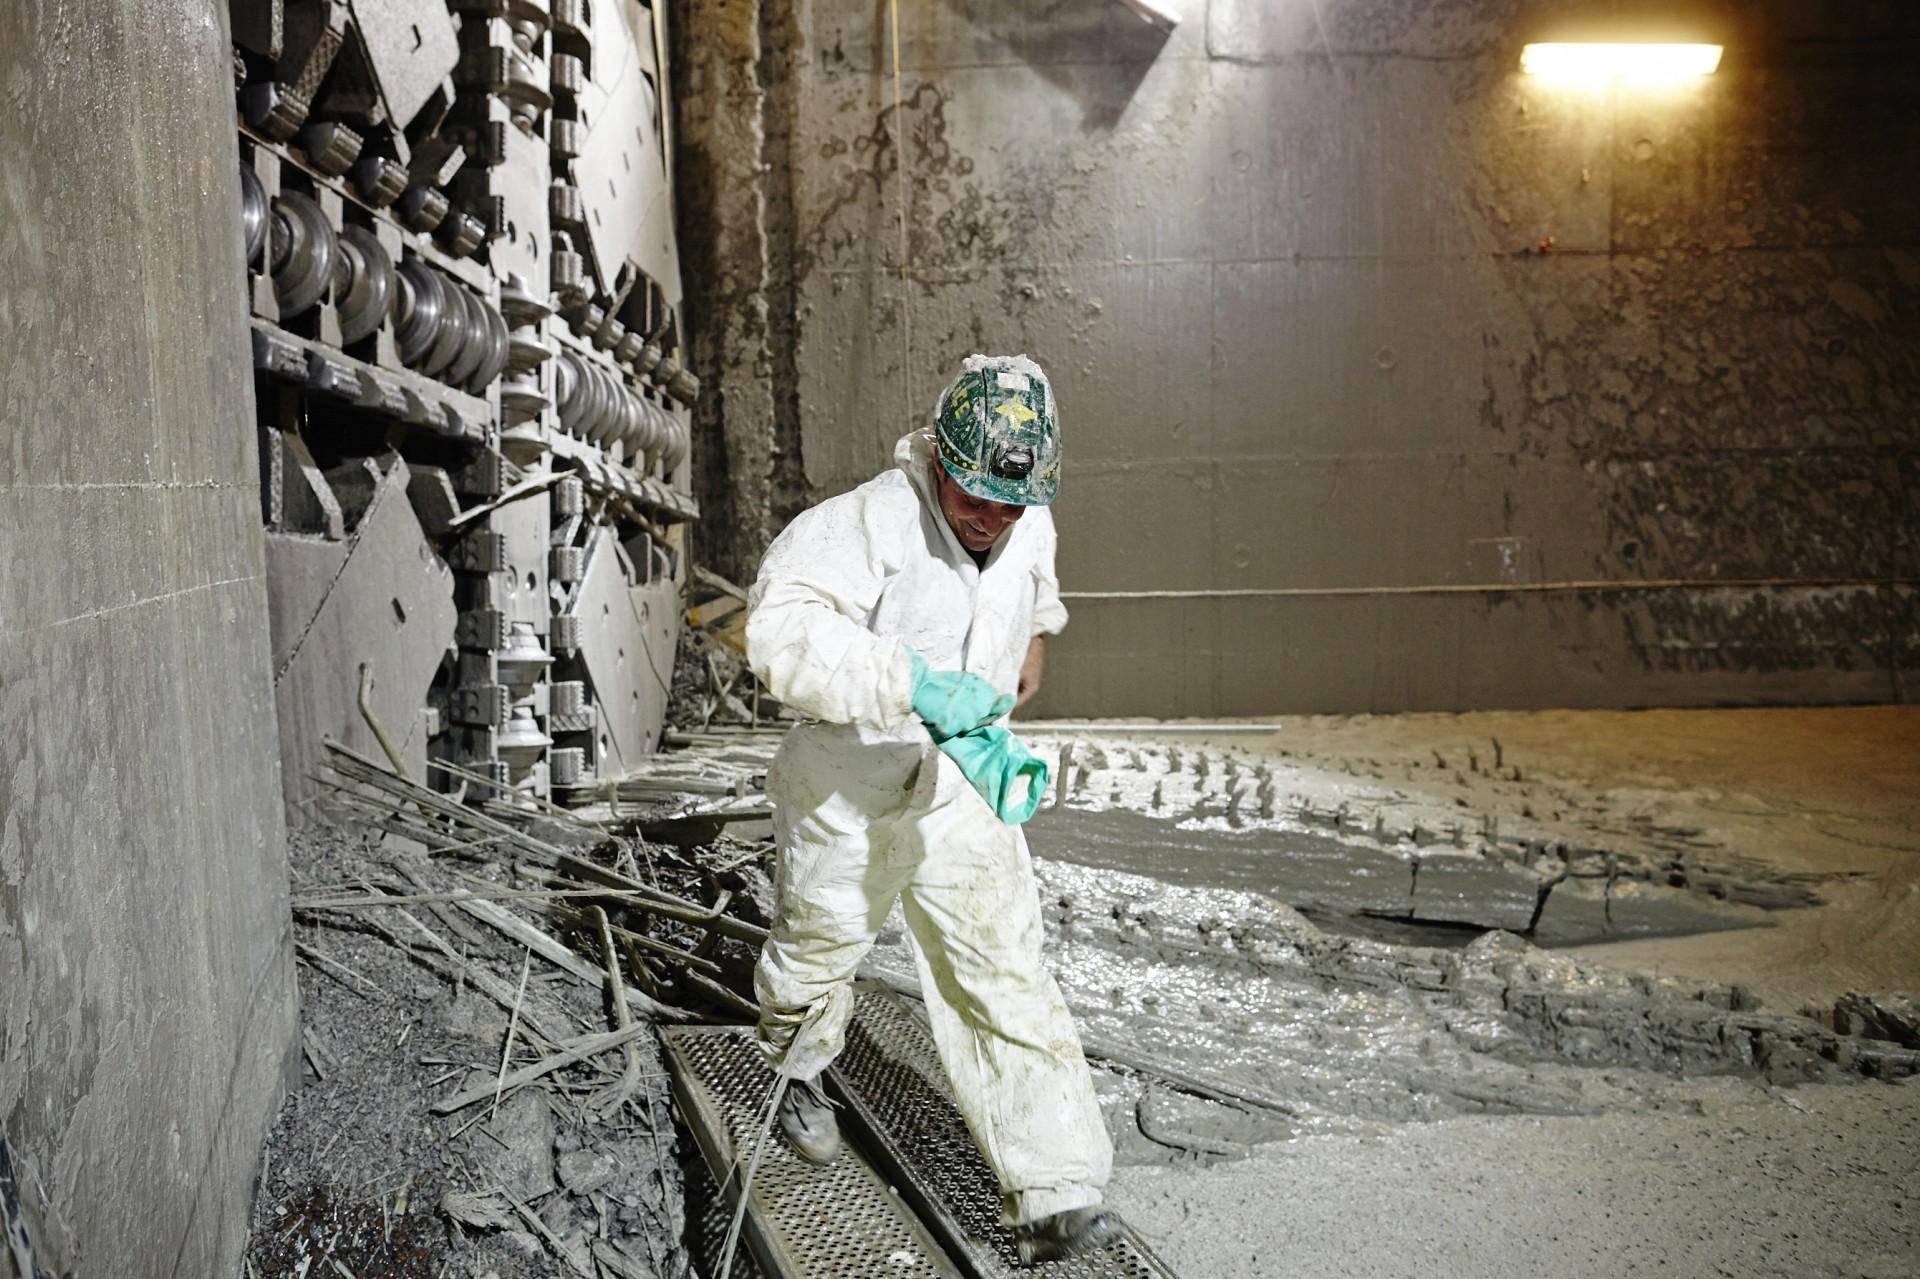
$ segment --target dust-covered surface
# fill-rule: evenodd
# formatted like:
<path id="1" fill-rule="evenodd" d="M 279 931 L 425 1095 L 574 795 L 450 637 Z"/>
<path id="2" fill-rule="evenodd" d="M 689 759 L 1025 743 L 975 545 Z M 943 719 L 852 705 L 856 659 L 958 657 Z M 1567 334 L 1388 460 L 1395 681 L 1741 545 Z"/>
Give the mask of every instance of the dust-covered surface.
<path id="1" fill-rule="evenodd" d="M 1511 834 L 1516 815 L 1607 832 L 1605 839 L 1579 839 L 1563 824 L 1556 839 L 1612 843 L 1628 835 L 1811 885 L 1821 905 L 1769 914 L 1773 927 L 1604 942 L 1580 951 L 1630 970 L 1742 983 L 1775 1008 L 1829 1005 L 1846 991 L 1920 988 L 1920 708 L 1889 706 L 1833 709 L 1516 713 L 1291 718 L 1273 723 L 1271 734 L 1217 739 L 1282 764 L 1321 771 L 1348 783 L 1391 784 L 1415 807 L 1492 815 Z M 1524 789 L 1507 795 L 1485 766 L 1498 740 L 1505 763 L 1520 770 Z M 1369 765 L 1390 779 L 1346 778 L 1345 770 Z M 1482 770 L 1459 767 L 1475 751 Z M 1435 751 L 1453 767 L 1435 767 Z"/>
<path id="2" fill-rule="evenodd" d="M 86 7 L 11 0 L 0 3 L 0 207 L 0 807 L 0 1150 L 19 1192 L 1 1196 L 0 1274 L 36 1264 L 63 1279 L 223 1278 L 243 1249 L 254 1153 L 271 1123 L 296 1025 L 294 964 L 287 943 L 268 602 L 260 528 L 261 490 L 234 136 L 235 99 L 225 3 L 103 1 Z"/>
<path id="3" fill-rule="evenodd" d="M 371 910 L 296 910 L 295 932 L 303 986 L 304 1077 L 278 1119 L 263 1160 L 249 1260 L 259 1278 L 330 1273 L 335 1260 L 361 1279 L 494 1275 L 502 1279 L 572 1272 L 620 1274 L 606 1258 L 620 1255 L 665 1279 L 689 1274 L 682 1175 L 663 1062 L 651 1033 L 634 1040 L 639 1086 L 622 1100 L 612 1094 L 624 1066 L 618 1052 L 561 1069 L 532 1085 L 438 1116 L 430 1107 L 457 1092 L 498 1079 L 504 1054 L 516 1070 L 552 1051 L 548 1040 L 610 1029 L 608 1006 L 600 989 L 565 976 L 526 950 L 440 902 Z M 415 847 L 322 828 L 296 835 L 291 849 L 296 897 L 435 892 L 475 886 L 458 873 L 488 875 L 484 863 L 427 858 Z M 476 988 L 482 981 L 510 995 L 518 1011 Z M 455 952 L 452 960 L 428 936 L 429 930 Z"/>
<path id="4" fill-rule="evenodd" d="M 699 730 L 712 725 L 752 725 L 755 721 L 755 694 L 757 683 L 739 652 L 719 640 L 710 630 L 688 628 L 676 648 L 670 698 L 665 721 L 683 729 Z M 760 718 L 770 720 L 777 704 L 766 698 Z"/>
<path id="5" fill-rule="evenodd" d="M 1418 722 L 1330 720 L 1282 726 L 1273 737 L 1027 732 L 1057 773 L 1053 804 L 1028 827 L 1048 926 L 1048 957 L 1097 1060 L 1103 1043 L 1192 1070 L 1258 1104 L 1228 1105 L 1141 1068 L 1103 1071 L 1102 1095 L 1122 1162 L 1232 1160 L 1260 1143 L 1304 1134 L 1377 1132 L 1398 1124 L 1464 1115 L 1660 1113 L 1702 1077 L 1730 1076 L 1755 1095 L 1819 1080 L 1901 1078 L 1920 1065 L 1910 1043 L 1912 1003 L 1890 989 L 1783 1002 L 1748 987 L 1737 969 L 1680 978 L 1575 956 L 1564 945 L 1610 937 L 1765 937 L 1800 915 L 1833 915 L 1825 895 L 1871 880 L 1874 862 L 1795 855 L 1796 825 L 1725 830 L 1701 812 L 1699 780 L 1653 773 L 1600 786 L 1567 772 L 1533 717 L 1513 716 L 1504 741 L 1467 717 Z M 1711 712 L 1670 721 L 1700 740 L 1746 740 L 1763 724 Z M 882 931 L 875 962 L 898 973 L 912 966 L 898 915 Z"/>
<path id="6" fill-rule="evenodd" d="M 1680 1087 L 1658 1111 L 1590 1117 L 1492 1117 L 1400 1126 L 1363 1136 L 1317 1136 L 1261 1148 L 1245 1161 L 1204 1168 L 1123 1168 L 1117 1174 L 1109 1198 L 1180 1274 L 1218 1279 L 1508 1279 L 1621 1279 L 1628 1276 L 1737 1276 L 1741 1279 L 1902 1279 L 1920 1272 L 1920 1170 L 1920 1083 L 1801 1088 L 1767 1097 L 1729 1080 Z"/>
<path id="7" fill-rule="evenodd" d="M 1113 1201 L 1183 1275 L 1714 1273 L 1875 1276 L 1912 1273 L 1911 1209 L 1920 1114 L 1910 1077 L 1920 1066 L 1919 953 L 1876 948 L 1872 930 L 1912 927 L 1911 842 L 1920 753 L 1900 754 L 1920 720 L 1904 711 L 1294 720 L 1257 735 L 1027 733 L 1065 780 L 1029 831 L 1047 926 L 1047 958 L 1077 1016 L 1117 1153 Z M 623 1111 L 626 1130 L 576 1118 L 618 1060 L 516 1096 L 458 1140 L 427 1105 L 497 1070 L 507 1012 L 359 930 L 376 918 L 302 910 L 297 919 L 307 985 L 326 1071 L 371 1093 L 349 1101 L 310 1081 L 282 1121 L 309 1153 L 285 1157 L 277 1138 L 257 1224 L 318 1223 L 341 1237 L 381 1223 L 382 1274 L 411 1275 L 412 1247 L 437 1266 L 479 1260 L 502 1276 L 546 1273 L 508 1247 L 555 1247 L 525 1220 L 456 1228 L 430 1210 L 449 1188 L 505 1201 L 504 1184 L 561 1239 L 675 1248 L 658 1272 L 699 1259 L 716 1214 L 671 1151 L 654 1157 L 646 1117 L 672 1142 L 662 1093 Z M 684 850 L 619 842 L 585 850 L 676 891 L 765 923 L 769 846 L 732 837 Z M 296 864 L 296 903 L 363 878 L 389 892 L 460 882 L 453 862 L 394 847 L 372 853 L 335 840 Z M 656 762 L 640 790 L 711 782 L 730 804 L 764 772 L 776 734 L 716 728 Z M 560 1037 L 608 1025 L 598 987 L 545 973 L 536 957 L 527 1014 Z M 445 906 L 420 906 L 421 918 L 511 990 L 523 951 L 462 930 Z M 1861 931 L 1789 982 L 1741 957 Z M 882 974 L 913 968 L 897 912 L 871 958 Z M 1542 928 L 1559 893 L 1589 904 L 1588 935 Z M 752 948 L 731 937 L 705 951 L 737 990 Z M 566 904 L 512 905 L 585 948 Z M 593 839 L 545 820 L 529 829 L 552 841 Z M 615 1179 L 582 1193 L 568 1177 L 609 1168 Z M 690 1008 L 698 992 L 669 979 L 657 993 Z M 1691 962 L 1633 963 L 1636 952 L 1657 947 Z M 478 857 L 459 869 L 506 882 Z"/>
<path id="8" fill-rule="evenodd" d="M 1287 720 L 1268 738 L 1145 738 L 1153 749 L 1240 748 L 1288 774 L 1307 803 L 1336 809 L 1341 787 L 1377 787 L 1392 822 L 1453 811 L 1554 824 L 1557 840 L 1647 852 L 1676 844 L 1703 864 L 1814 887 L 1819 902 L 1769 912 L 1773 927 L 1682 933 L 1530 953 L 1504 942 L 1509 969 L 1581 974 L 1545 1006 L 1504 996 L 1472 1014 L 1449 994 L 1400 984 L 1410 965 L 1470 969 L 1494 941 L 1427 953 L 1324 933 L 1297 954 L 1344 952 L 1370 962 L 1295 1004 L 1267 996 L 1327 978 L 1326 962 L 1269 964 L 1256 979 L 1204 985 L 1212 1009 L 1193 1001 L 1196 982 L 1154 977 L 1148 1035 L 1186 1034 L 1204 1052 L 1206 1028 L 1266 1008 L 1271 1032 L 1229 1027 L 1212 1047 L 1308 1103 L 1294 1140 L 1248 1146 L 1235 1116 L 1187 1097 L 1208 1123 L 1199 1132 L 1156 1126 L 1167 1089 L 1115 1081 L 1109 1091 L 1134 1101 L 1141 1129 L 1185 1149 L 1167 1166 L 1124 1160 L 1110 1198 L 1181 1273 L 1222 1276 L 1637 1275 L 1895 1276 L 1920 1268 L 1911 1216 L 1920 1184 L 1920 1085 L 1906 1082 L 1776 1083 L 1771 1070 L 1713 1057 L 1741 1038 L 1694 1037 L 1691 1061 L 1661 1049 L 1604 1062 L 1588 1055 L 1624 1025 L 1652 1029 L 1659 1010 L 1714 1016 L 1683 992 L 1717 990 L 1758 1008 L 1726 1011 L 1724 1023 L 1768 1017 L 1877 1052 L 1909 1046 L 1919 974 L 1920 712 L 1881 710 L 1517 714 Z M 1191 927 L 1193 889 L 1135 887 L 1118 918 L 1075 908 L 1062 947 L 1082 951 L 1099 931 L 1132 938 L 1106 961 L 1174 973 L 1171 941 L 1205 942 Z M 1260 915 L 1245 890 L 1216 898 L 1214 933 Z M 1041 871 L 1071 896 L 1086 870 L 1064 864 Z M 1244 974 L 1257 970 L 1256 955 L 1205 961 Z M 1807 1078 L 1848 1077 L 1816 1052 Z M 1082 1020 L 1096 1031 L 1126 1005 L 1119 1000 Z M 1488 770 L 1496 737 L 1509 772 Z M 1059 966 L 1070 988 L 1084 966 Z M 1204 861 L 1180 882 L 1206 878 Z"/>

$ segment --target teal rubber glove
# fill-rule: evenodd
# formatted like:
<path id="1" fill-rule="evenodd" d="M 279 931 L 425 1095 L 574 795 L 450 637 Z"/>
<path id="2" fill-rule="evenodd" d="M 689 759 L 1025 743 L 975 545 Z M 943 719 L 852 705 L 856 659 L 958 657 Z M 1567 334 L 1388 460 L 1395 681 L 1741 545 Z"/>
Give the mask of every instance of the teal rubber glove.
<path id="1" fill-rule="evenodd" d="M 1008 729 L 995 726 L 977 728 L 938 742 L 939 749 L 950 758 L 1004 824 L 1020 825 L 1032 816 L 1047 788 L 1049 773 L 1046 763 L 1032 755 Z"/>
<path id="2" fill-rule="evenodd" d="M 932 671 L 918 653 L 908 649 L 914 670 L 911 697 L 912 708 L 927 725 L 936 743 L 993 722 L 1010 712 L 1016 701 L 1014 695 L 1000 694 L 980 676 L 963 672 Z"/>

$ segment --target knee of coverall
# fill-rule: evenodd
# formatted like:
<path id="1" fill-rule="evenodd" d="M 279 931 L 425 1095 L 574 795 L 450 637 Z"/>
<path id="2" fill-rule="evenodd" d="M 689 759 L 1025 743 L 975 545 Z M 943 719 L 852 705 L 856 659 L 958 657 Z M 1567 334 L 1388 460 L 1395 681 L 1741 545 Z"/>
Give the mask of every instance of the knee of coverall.
<path id="1" fill-rule="evenodd" d="M 950 801 L 912 819 L 898 837 L 920 845 L 915 873 L 905 892 L 905 910 L 917 934 L 929 928 L 937 937 L 919 937 L 923 950 L 935 944 L 941 960 L 933 968 L 944 998 L 974 1022 L 1016 1042 L 1029 1039 L 1032 999 L 1051 1005 L 1060 999 L 1042 959 L 1042 926 L 1036 887 L 1022 831 L 1002 823 L 964 782 Z M 942 764 L 957 776 L 958 769 L 941 757 Z M 1055 1045 L 1033 1044 L 1052 1051 Z"/>

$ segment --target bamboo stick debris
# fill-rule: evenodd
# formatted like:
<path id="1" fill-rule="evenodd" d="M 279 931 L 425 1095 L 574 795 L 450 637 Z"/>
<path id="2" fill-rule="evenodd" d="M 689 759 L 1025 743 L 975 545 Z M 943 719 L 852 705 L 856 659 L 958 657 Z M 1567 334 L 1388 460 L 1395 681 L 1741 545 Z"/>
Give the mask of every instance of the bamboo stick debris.
<path id="1" fill-rule="evenodd" d="M 720 575 L 704 567 L 695 565 L 692 570 L 694 578 L 702 584 L 716 591 L 745 603 L 748 599 L 747 591 Z"/>
<path id="2" fill-rule="evenodd" d="M 607 981 L 606 972 L 597 965 L 590 963 L 559 941 L 493 902 L 482 900 L 455 902 L 458 907 L 509 937 L 526 945 L 552 963 L 578 978 L 596 986 Z M 680 1023 L 698 1020 L 694 1013 L 655 1000 L 641 992 L 628 988 L 625 992 L 626 999 L 642 1013 L 657 1020 Z"/>
<path id="3" fill-rule="evenodd" d="M 424 950 L 409 944 L 409 936 L 375 916 L 368 916 L 366 924 L 416 961 L 453 980 L 464 980 L 504 1010 L 509 1012 L 515 1003 L 515 993 L 511 985 L 467 961 L 442 938 L 404 908 L 396 911 L 432 949 Z M 571 1032 L 554 1024 L 530 1008 L 522 1010 L 521 1018 L 531 1033 L 546 1049 L 569 1037 Z"/>
<path id="4" fill-rule="evenodd" d="M 619 955 L 615 944 L 612 926 L 603 908 L 596 905 L 591 910 L 600 929 L 607 972 L 610 979 L 609 993 L 617 1030 L 628 1030 L 632 1024 L 621 975 Z M 629 1040 L 625 1047 L 626 1066 L 620 1079 L 596 1106 L 600 1113 L 612 1113 L 638 1092 L 642 1079 L 641 1066 L 637 1046 Z"/>
<path id="5" fill-rule="evenodd" d="M 720 971 L 719 966 L 711 960 L 679 947 L 643 934 L 637 933 L 617 925 L 607 924 L 611 933 L 622 940 L 689 966 L 716 973 Z M 588 906 L 586 913 L 597 917 L 605 913 L 599 905 Z M 569 912 L 574 920 L 584 923 L 586 915 L 563 906 Z"/>
<path id="6" fill-rule="evenodd" d="M 765 928 L 715 911 L 690 900 L 662 892 L 611 869 L 581 858 L 563 854 L 561 868 L 579 878 L 571 880 L 562 875 L 551 874 L 541 877 L 548 883 L 576 884 L 584 880 L 651 896 L 653 901 L 637 902 L 629 898 L 622 901 L 627 907 L 693 925 L 758 946 L 766 940 L 768 933 Z"/>
<path id="7" fill-rule="evenodd" d="M 514 890 L 505 889 L 490 891 L 461 890 L 400 895 L 322 896 L 293 898 L 291 905 L 293 910 L 337 910 L 413 904 L 442 903 L 456 904 L 464 901 L 553 900 L 576 898 L 623 898 L 636 895 L 626 890 L 605 888 L 593 889 Z M 642 910 L 658 904 L 651 902 L 632 903 Z"/>
<path id="8" fill-rule="evenodd" d="M 502 1095 L 567 1065 L 619 1047 L 652 1031 L 652 1027 L 645 1023 L 633 1023 L 625 1029 L 576 1037 L 559 1044 L 559 1051 L 532 1064 L 506 1074 L 498 1082 Z M 429 1107 L 434 1113 L 447 1114 L 495 1096 L 496 1080 L 489 1079 L 434 1103 Z"/>
<path id="9" fill-rule="evenodd" d="M 458 825 L 498 837 L 524 854 L 551 862 L 561 851 L 508 824 L 465 805 L 458 799 L 401 777 L 329 737 L 324 744 L 330 756 L 329 766 L 343 777 L 386 792 L 392 796 L 438 815 Z"/>

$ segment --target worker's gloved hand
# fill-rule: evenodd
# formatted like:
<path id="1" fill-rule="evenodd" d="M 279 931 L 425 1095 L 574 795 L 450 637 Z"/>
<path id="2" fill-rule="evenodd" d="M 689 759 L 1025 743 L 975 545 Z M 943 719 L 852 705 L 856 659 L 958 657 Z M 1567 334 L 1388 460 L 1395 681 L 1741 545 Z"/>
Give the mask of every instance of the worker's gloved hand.
<path id="1" fill-rule="evenodd" d="M 1016 698 L 1010 694 L 1001 694 L 980 676 L 963 672 L 931 671 L 920 655 L 908 649 L 914 670 L 911 697 L 912 708 L 926 724 L 936 742 L 991 723 L 1013 710 Z"/>
<path id="2" fill-rule="evenodd" d="M 939 741 L 939 749 L 959 767 L 964 776 L 1005 824 L 1020 825 L 1032 816 L 1047 788 L 1049 773 L 1046 763 L 1032 755 L 1008 729 L 988 725 Z"/>

